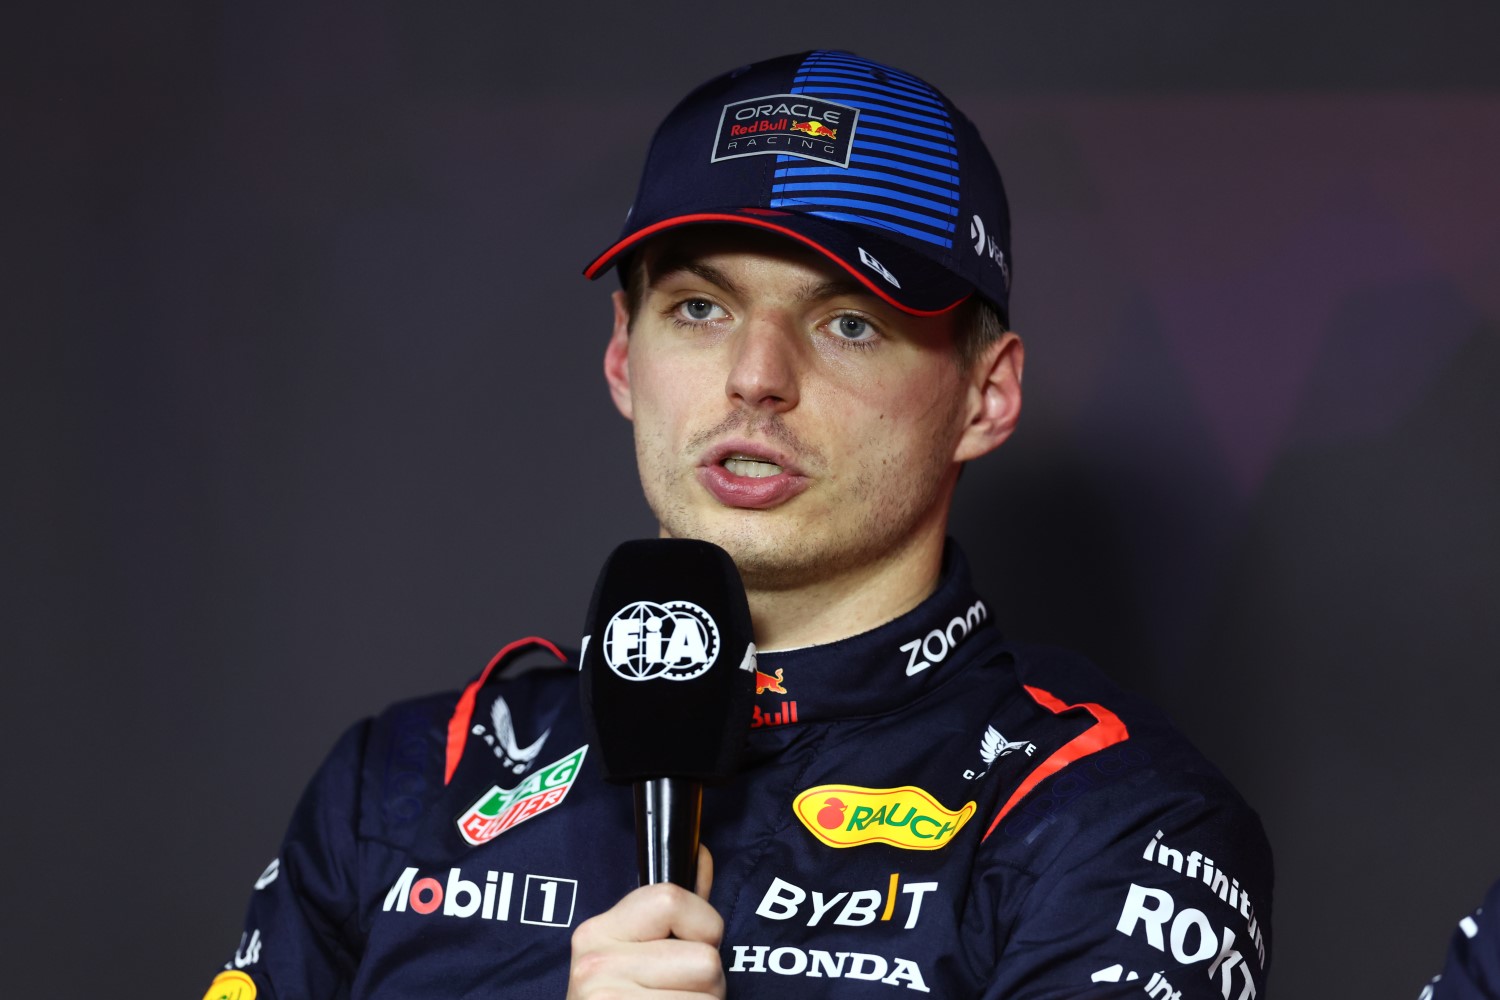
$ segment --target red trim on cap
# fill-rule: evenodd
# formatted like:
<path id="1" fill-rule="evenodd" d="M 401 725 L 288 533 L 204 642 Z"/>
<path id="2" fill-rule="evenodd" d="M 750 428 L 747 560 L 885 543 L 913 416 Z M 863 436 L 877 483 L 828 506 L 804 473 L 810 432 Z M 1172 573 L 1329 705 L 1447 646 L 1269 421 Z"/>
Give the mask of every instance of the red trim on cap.
<path id="1" fill-rule="evenodd" d="M 1096 721 L 1092 726 L 1065 744 L 1034 769 L 1013 793 L 992 822 L 982 838 L 986 840 L 1006 815 L 1041 781 L 1080 759 L 1128 739 L 1130 734 L 1124 723 L 1116 714 L 1096 703 L 1066 704 L 1044 689 L 1026 685 L 1024 689 L 1039 704 L 1056 714 L 1081 708 L 1093 715 Z"/>
<path id="2" fill-rule="evenodd" d="M 506 645 L 492 659 L 477 679 L 470 683 L 460 695 L 448 725 L 444 783 L 449 784 L 462 756 L 473 715 L 478 693 L 494 670 L 512 654 L 529 646 L 541 646 L 565 663 L 567 658 L 554 644 L 542 638 L 533 636 L 517 640 Z"/>
<path id="3" fill-rule="evenodd" d="M 832 251 L 807 236 L 760 218 L 728 213 L 694 213 L 670 218 L 650 225 L 624 238 L 609 248 L 584 271 L 585 277 L 592 280 L 606 268 L 620 252 L 648 237 L 665 230 L 686 224 L 704 222 L 725 222 L 748 225 L 780 233 L 809 246 L 840 266 L 876 296 L 904 313 L 919 316 L 936 316 L 948 313 L 970 297 L 967 293 L 948 306 L 933 310 L 920 310 L 901 304 L 864 274 Z"/>

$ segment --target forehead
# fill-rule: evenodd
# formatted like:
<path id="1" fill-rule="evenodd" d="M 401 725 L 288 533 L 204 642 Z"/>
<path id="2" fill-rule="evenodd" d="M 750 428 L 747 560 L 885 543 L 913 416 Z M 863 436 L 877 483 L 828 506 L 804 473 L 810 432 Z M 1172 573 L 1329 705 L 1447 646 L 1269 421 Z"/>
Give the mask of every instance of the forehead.
<path id="1" fill-rule="evenodd" d="M 759 279 L 794 282 L 804 287 L 808 297 L 854 296 L 878 302 L 862 285 L 821 254 L 789 238 L 746 226 L 689 226 L 657 235 L 640 250 L 638 260 L 631 265 L 647 288 L 670 276 L 690 273 L 713 280 L 737 276 L 741 281 Z"/>

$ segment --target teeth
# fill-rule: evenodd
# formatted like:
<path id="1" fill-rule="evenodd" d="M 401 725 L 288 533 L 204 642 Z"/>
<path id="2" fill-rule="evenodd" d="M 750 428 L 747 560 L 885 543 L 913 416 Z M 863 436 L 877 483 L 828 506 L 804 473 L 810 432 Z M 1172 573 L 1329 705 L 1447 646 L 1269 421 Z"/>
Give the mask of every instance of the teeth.
<path id="1" fill-rule="evenodd" d="M 773 476 L 779 474 L 783 471 L 780 466 L 769 462 L 740 457 L 734 457 L 725 460 L 723 464 L 726 469 L 737 476 L 752 478 L 761 478 Z"/>

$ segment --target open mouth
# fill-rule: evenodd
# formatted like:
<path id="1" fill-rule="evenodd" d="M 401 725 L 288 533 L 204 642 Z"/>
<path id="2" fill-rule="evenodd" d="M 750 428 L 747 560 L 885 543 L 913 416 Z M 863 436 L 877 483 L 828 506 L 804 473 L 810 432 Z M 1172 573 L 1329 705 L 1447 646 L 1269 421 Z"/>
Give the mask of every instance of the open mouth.
<path id="1" fill-rule="evenodd" d="M 725 469 L 734 475 L 747 478 L 764 478 L 774 476 L 784 472 L 781 466 L 765 460 L 737 454 L 726 457 L 721 463 Z"/>
<path id="2" fill-rule="evenodd" d="M 721 504 L 728 508 L 767 510 L 784 503 L 808 489 L 811 480 L 795 463 L 791 455 L 759 442 L 743 440 L 724 442 L 703 456 L 697 471 L 697 479 L 706 491 Z"/>

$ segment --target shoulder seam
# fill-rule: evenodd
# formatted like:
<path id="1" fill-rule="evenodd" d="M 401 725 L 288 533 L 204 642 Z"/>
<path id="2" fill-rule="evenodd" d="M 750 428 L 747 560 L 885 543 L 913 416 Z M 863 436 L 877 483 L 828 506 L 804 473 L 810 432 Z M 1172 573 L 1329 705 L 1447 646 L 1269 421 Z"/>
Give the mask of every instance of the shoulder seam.
<path id="1" fill-rule="evenodd" d="M 1129 739 L 1130 735 L 1125 723 L 1113 712 L 1099 704 L 1090 702 L 1068 705 L 1044 689 L 1030 685 L 1023 685 L 1023 689 L 1041 706 L 1056 714 L 1082 708 L 1094 717 L 1095 723 L 1083 732 L 1070 740 L 1035 768 L 1014 791 L 992 821 L 981 839 L 981 843 L 991 835 L 1004 817 L 1043 780 L 1078 760 Z"/>
<path id="2" fill-rule="evenodd" d="M 467 685 L 459 697 L 448 723 L 444 778 L 444 785 L 449 784 L 463 754 L 478 693 L 495 670 L 516 652 L 537 645 L 550 652 L 560 661 L 566 662 L 566 656 L 552 642 L 537 636 L 529 636 L 510 643 L 497 652 L 478 677 Z"/>

